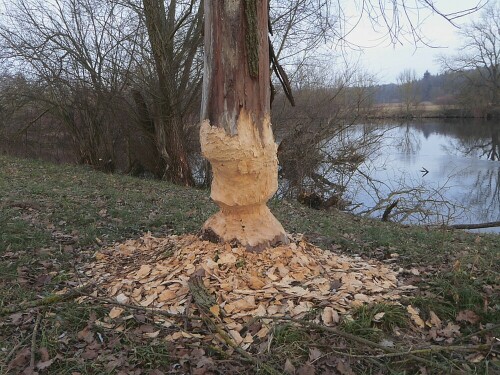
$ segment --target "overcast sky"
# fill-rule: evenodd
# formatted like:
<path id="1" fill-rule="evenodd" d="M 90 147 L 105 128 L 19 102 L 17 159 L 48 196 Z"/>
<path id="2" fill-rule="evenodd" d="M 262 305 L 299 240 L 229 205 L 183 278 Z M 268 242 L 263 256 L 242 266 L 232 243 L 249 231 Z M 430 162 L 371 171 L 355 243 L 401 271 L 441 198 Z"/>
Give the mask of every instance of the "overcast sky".
<path id="1" fill-rule="evenodd" d="M 419 17 L 422 22 L 422 32 L 432 45 L 441 48 L 433 48 L 422 45 L 417 47 L 410 41 L 403 41 L 403 45 L 399 44 L 393 45 L 387 38 L 383 38 L 383 28 L 378 32 L 374 31 L 368 22 L 360 23 L 349 36 L 349 41 L 365 46 L 375 46 L 371 48 L 366 48 L 361 52 L 349 52 L 349 59 L 355 60 L 359 58 L 360 65 L 370 73 L 375 73 L 379 83 L 395 83 L 399 73 L 405 69 L 414 69 L 417 77 L 421 77 L 427 69 L 432 74 L 437 74 L 441 72 L 440 64 L 434 60 L 440 54 L 452 54 L 456 52 L 461 43 L 457 28 L 438 15 L 424 12 Z M 434 0 L 435 5 L 442 13 L 449 13 L 471 8 L 477 5 L 480 0 Z M 478 18 L 480 13 L 476 13 L 454 20 L 456 25 L 462 25 Z M 353 15 L 357 12 L 354 8 L 349 10 Z M 491 3 L 500 0 L 490 0 Z M 483 0 L 483 4 L 487 1 Z"/>

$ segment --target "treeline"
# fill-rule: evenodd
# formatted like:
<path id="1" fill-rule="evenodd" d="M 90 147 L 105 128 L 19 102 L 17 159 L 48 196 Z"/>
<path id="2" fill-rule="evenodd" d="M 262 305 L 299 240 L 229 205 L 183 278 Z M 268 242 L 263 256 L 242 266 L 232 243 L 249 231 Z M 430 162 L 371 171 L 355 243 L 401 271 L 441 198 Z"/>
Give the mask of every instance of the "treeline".
<path id="1" fill-rule="evenodd" d="M 443 106 L 458 106 L 466 110 L 473 112 L 487 111 L 500 104 L 493 103 L 491 97 L 479 83 L 485 74 L 483 68 L 458 72 L 453 72 L 449 71 L 433 75 L 427 70 L 421 78 L 412 77 L 408 80 L 402 79 L 398 79 L 398 83 L 385 84 L 375 86 L 373 92 L 374 97 L 372 101 L 376 104 L 399 103 L 404 103 L 410 96 L 413 106 L 425 102 Z"/>

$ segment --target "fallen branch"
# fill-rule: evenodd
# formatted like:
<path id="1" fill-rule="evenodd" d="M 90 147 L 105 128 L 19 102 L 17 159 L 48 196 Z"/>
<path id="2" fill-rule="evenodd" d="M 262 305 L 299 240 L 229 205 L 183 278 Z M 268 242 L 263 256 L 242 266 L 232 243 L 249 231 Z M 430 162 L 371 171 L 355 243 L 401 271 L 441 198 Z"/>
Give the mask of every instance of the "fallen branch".
<path id="1" fill-rule="evenodd" d="M 288 321 L 313 328 L 317 330 L 323 331 L 334 334 L 370 347 L 378 349 L 396 356 L 398 355 L 405 356 L 417 362 L 443 370 L 448 370 L 448 368 L 439 364 L 413 354 L 409 351 L 401 353 L 400 351 L 386 347 L 364 338 L 345 332 L 343 332 L 331 327 L 327 327 L 319 324 L 307 321 L 284 317 L 257 316 L 258 319 L 280 321 Z"/>
<path id="2" fill-rule="evenodd" d="M 264 363 L 247 352 L 237 344 L 233 340 L 223 327 L 225 326 L 219 316 L 212 311 L 213 306 L 217 305 L 215 300 L 203 284 L 204 269 L 200 269 L 192 276 L 188 282 L 188 286 L 193 299 L 193 303 L 197 306 L 203 318 L 204 323 L 208 326 L 209 329 L 213 329 L 218 335 L 214 335 L 220 342 L 229 346 L 242 356 L 246 360 L 250 362 L 270 375 L 279 375 L 283 373 Z"/>
<path id="3" fill-rule="evenodd" d="M 448 227 L 455 229 L 479 229 L 483 228 L 500 227 L 500 221 L 496 221 L 494 222 L 490 222 L 471 224 L 456 224 L 448 225 Z"/>
<path id="4" fill-rule="evenodd" d="M 393 202 L 385 209 L 383 214 L 382 217 L 382 221 L 386 221 L 385 222 L 389 221 L 389 216 L 392 211 L 397 205 L 399 203 L 399 199 L 398 199 Z"/>
<path id="5" fill-rule="evenodd" d="M 480 336 L 491 331 L 493 331 L 500 328 L 500 324 L 496 324 L 491 326 L 480 330 L 472 333 L 466 336 L 463 336 L 460 341 L 463 341 L 470 338 L 471 337 L 476 336 Z"/>
<path id="6" fill-rule="evenodd" d="M 38 313 L 33 330 L 32 337 L 31 347 L 30 360 L 30 365 L 29 369 L 34 370 L 35 366 L 36 346 L 37 333 L 42 317 L 42 313 Z"/>
<path id="7" fill-rule="evenodd" d="M 427 348 L 422 348 L 405 351 L 399 351 L 373 355 L 364 354 L 354 354 L 350 352 L 345 352 L 337 350 L 331 350 L 331 352 L 336 354 L 343 355 L 354 358 L 373 358 L 377 359 L 403 356 L 421 354 L 429 354 L 441 352 L 472 352 L 474 353 L 479 352 L 490 351 L 493 345 L 487 344 L 479 344 L 481 345 L 461 346 L 444 346 L 432 345 Z"/>
<path id="8" fill-rule="evenodd" d="M 189 316 L 186 314 L 180 314 L 170 313 L 166 311 L 153 308 L 136 305 L 122 303 L 106 298 L 99 297 L 88 294 L 83 293 L 82 296 L 86 297 L 93 300 L 98 301 L 103 303 L 120 307 L 127 309 L 137 310 L 155 314 L 172 318 L 186 319 L 197 320 L 202 320 L 202 318 L 194 316 Z"/>
<path id="9" fill-rule="evenodd" d="M 473 229 L 480 229 L 485 228 L 500 227 L 500 221 L 496 221 L 494 222 L 477 223 L 473 224 L 440 224 L 428 225 L 424 226 L 427 228 L 448 229 L 466 229 L 464 230 Z"/>
<path id="10" fill-rule="evenodd" d="M 36 300 L 23 302 L 19 304 L 15 305 L 11 305 L 0 309 L 0 317 L 12 314 L 29 309 L 36 308 L 44 307 L 72 300 L 80 296 L 84 295 L 85 290 L 89 289 L 92 285 L 88 284 L 83 286 L 73 289 L 66 293 L 62 294 L 52 294 L 43 298 Z"/>

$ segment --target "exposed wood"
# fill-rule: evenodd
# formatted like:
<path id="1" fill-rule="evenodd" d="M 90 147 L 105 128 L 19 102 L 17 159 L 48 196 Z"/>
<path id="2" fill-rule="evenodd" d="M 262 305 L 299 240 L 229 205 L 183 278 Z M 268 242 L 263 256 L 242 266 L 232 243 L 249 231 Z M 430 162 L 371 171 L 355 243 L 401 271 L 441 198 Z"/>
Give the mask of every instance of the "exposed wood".
<path id="1" fill-rule="evenodd" d="M 251 251 L 260 251 L 267 247 L 288 242 L 284 229 L 265 204 L 276 193 L 278 163 L 276 153 L 277 149 L 272 132 L 270 118 L 270 83 L 268 28 L 268 0 L 251 1 L 247 0 L 221 1 L 205 3 L 205 58 L 200 139 L 203 154 L 211 163 L 213 174 L 211 197 L 222 209 L 206 222 L 203 229 L 207 238 L 241 244 Z"/>

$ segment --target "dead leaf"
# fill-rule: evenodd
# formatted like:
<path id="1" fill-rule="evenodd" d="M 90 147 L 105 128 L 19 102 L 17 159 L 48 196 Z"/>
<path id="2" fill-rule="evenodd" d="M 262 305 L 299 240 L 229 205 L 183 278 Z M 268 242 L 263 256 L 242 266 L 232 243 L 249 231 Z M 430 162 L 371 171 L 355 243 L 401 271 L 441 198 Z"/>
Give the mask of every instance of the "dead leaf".
<path id="1" fill-rule="evenodd" d="M 24 368 L 28 366 L 30 362 L 31 352 L 30 348 L 23 348 L 22 350 L 18 352 L 14 358 L 9 362 L 8 367 L 7 365 L 8 370 L 19 369 Z"/>
<path id="2" fill-rule="evenodd" d="M 480 320 L 480 318 L 474 311 L 470 310 L 462 310 L 457 314 L 456 321 L 459 322 L 467 322 L 473 324 L 477 324 Z"/>
<path id="3" fill-rule="evenodd" d="M 177 296 L 175 291 L 171 290 L 164 290 L 158 297 L 158 302 L 164 302 L 169 301 L 176 298 Z"/>
<path id="4" fill-rule="evenodd" d="M 84 341 L 87 343 L 92 343 L 94 340 L 94 335 L 93 333 L 87 325 L 85 328 L 77 333 L 77 338 L 82 341 Z"/>
<path id="5" fill-rule="evenodd" d="M 342 360 L 339 360 L 336 367 L 340 374 L 343 375 L 356 375 L 353 371 L 349 364 L 349 363 L 346 362 Z"/>
<path id="6" fill-rule="evenodd" d="M 373 318 L 373 321 L 376 322 L 380 322 L 385 315 L 385 312 L 382 312 L 375 314 Z"/>
<path id="7" fill-rule="evenodd" d="M 286 363 L 285 361 L 284 369 L 285 373 L 289 374 L 290 375 L 294 375 L 296 370 L 291 361 L 287 357 Z"/>
<path id="8" fill-rule="evenodd" d="M 230 253 L 225 253 L 221 255 L 220 255 L 218 260 L 217 261 L 218 264 L 225 265 L 231 265 L 235 264 L 237 260 L 236 256 Z"/>
<path id="9" fill-rule="evenodd" d="M 467 355 L 467 360 L 470 362 L 474 363 L 478 363 L 484 360 L 485 358 L 485 356 L 483 354 L 479 353 L 474 353 L 476 354 L 472 354 L 468 356 Z"/>
<path id="10" fill-rule="evenodd" d="M 430 310 L 429 314 L 430 316 L 428 320 L 426 322 L 427 326 L 441 328 L 442 324 L 442 322 L 440 318 L 431 310 Z"/>
<path id="11" fill-rule="evenodd" d="M 438 330 L 438 334 L 445 337 L 450 338 L 456 337 L 460 335 L 460 326 L 454 324 L 450 322 L 449 322 L 446 327 L 440 330 Z"/>
<path id="12" fill-rule="evenodd" d="M 113 307 L 110 312 L 109 315 L 110 318 L 113 319 L 117 318 L 118 317 L 123 313 L 124 309 L 119 307 Z"/>
<path id="13" fill-rule="evenodd" d="M 248 285 L 251 289 L 258 290 L 262 289 L 266 284 L 264 281 L 259 278 L 255 276 L 249 276 L 247 280 Z"/>
<path id="14" fill-rule="evenodd" d="M 54 357 L 53 359 L 52 359 L 45 361 L 41 361 L 37 363 L 35 367 L 39 370 L 44 370 L 51 366 L 53 363 L 55 359 Z"/>
<path id="15" fill-rule="evenodd" d="M 129 302 L 129 297 L 122 293 L 121 293 L 115 297 L 118 303 L 120 303 L 125 304 Z"/>
<path id="16" fill-rule="evenodd" d="M 218 305 L 214 305 L 212 306 L 211 306 L 209 310 L 210 310 L 215 317 L 219 317 L 220 313 L 220 306 Z"/>
<path id="17" fill-rule="evenodd" d="M 40 357 L 40 361 L 48 361 L 50 358 L 50 354 L 49 356 L 48 349 L 45 347 L 41 347 L 39 350 Z"/>
<path id="18" fill-rule="evenodd" d="M 160 330 L 152 332 L 147 332 L 143 334 L 146 337 L 150 338 L 154 338 L 158 337 L 158 336 L 160 332 Z"/>
<path id="19" fill-rule="evenodd" d="M 91 360 L 96 358 L 99 356 L 99 352 L 96 350 L 87 348 L 81 355 L 82 358 L 87 360 Z"/>
<path id="20" fill-rule="evenodd" d="M 310 348 L 309 351 L 309 362 L 313 363 L 314 362 L 322 356 L 323 354 L 319 349 L 315 348 Z"/>
<path id="21" fill-rule="evenodd" d="M 145 264 L 140 267 L 135 276 L 135 279 L 142 279 L 150 274 L 151 270 L 151 268 L 149 265 Z"/>
<path id="22" fill-rule="evenodd" d="M 229 332 L 233 339 L 236 344 L 239 345 L 243 342 L 243 339 L 238 331 L 234 330 L 230 330 Z"/>
<path id="23" fill-rule="evenodd" d="M 305 364 L 298 369 L 296 373 L 298 375 L 315 375 L 315 371 L 314 367 L 310 364 Z"/>

